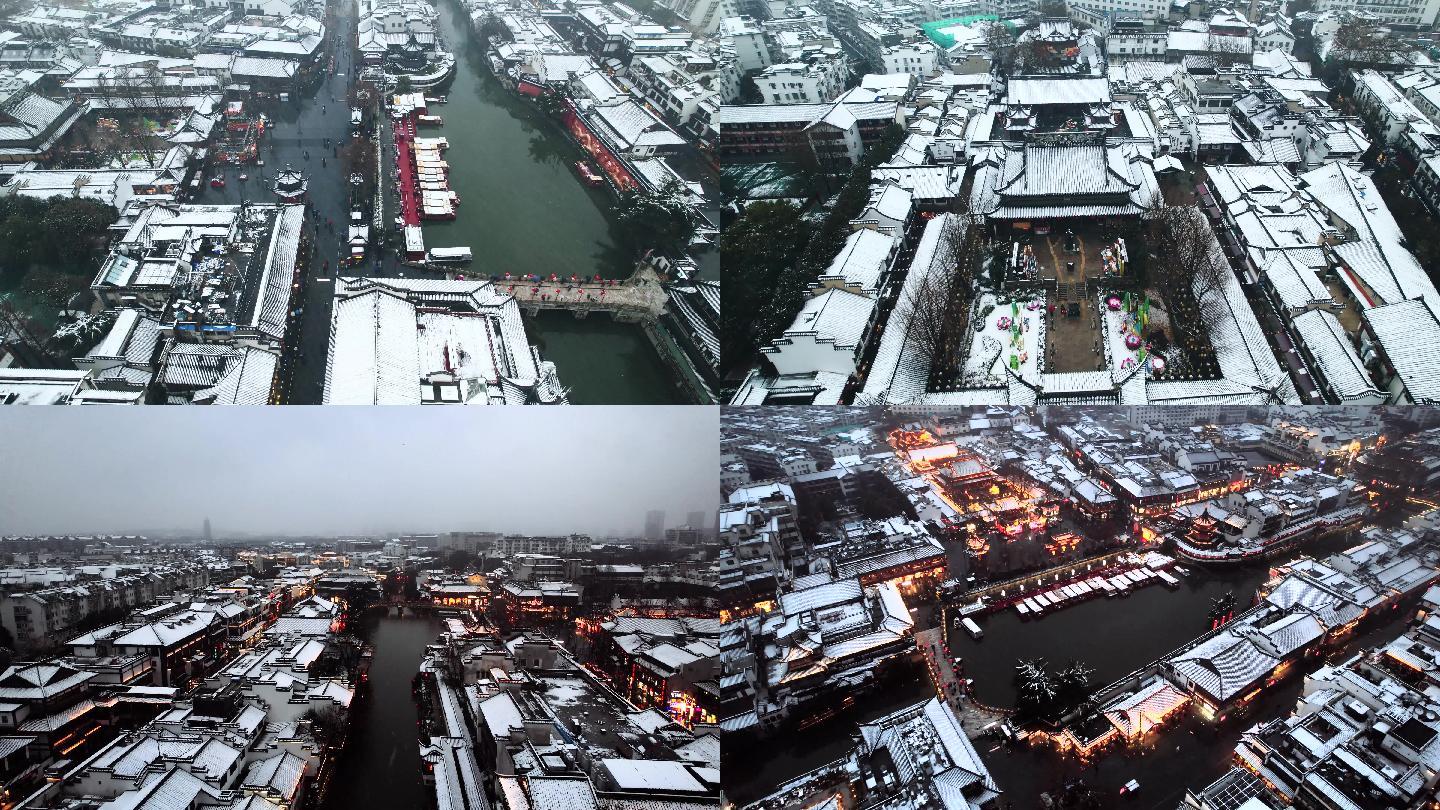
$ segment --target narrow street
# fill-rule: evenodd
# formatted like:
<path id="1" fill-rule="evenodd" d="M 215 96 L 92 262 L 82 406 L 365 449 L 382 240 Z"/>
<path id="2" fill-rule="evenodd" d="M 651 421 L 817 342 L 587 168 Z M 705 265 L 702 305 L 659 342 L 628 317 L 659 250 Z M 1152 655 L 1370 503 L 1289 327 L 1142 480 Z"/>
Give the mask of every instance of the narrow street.
<path id="1" fill-rule="evenodd" d="M 354 5 L 339 2 L 330 7 L 331 68 L 315 90 L 300 100 L 261 102 L 256 108 L 271 119 L 260 145 L 261 165 L 246 164 L 215 167 L 206 174 L 191 201 L 202 204 L 277 203 L 272 187 L 275 174 L 288 166 L 302 171 L 309 180 L 307 199 L 314 246 L 307 283 L 297 302 L 299 332 L 286 342 L 298 340 L 298 358 L 284 384 L 286 404 L 320 404 L 323 393 L 334 277 L 341 258 L 348 254 L 346 229 L 349 215 L 350 187 L 338 150 L 351 140 L 348 97 L 354 79 L 352 45 L 355 35 Z M 348 275 L 391 276 L 417 272 L 401 270 L 393 253 L 381 253 L 385 234 L 372 232 L 372 244 L 363 263 L 345 270 Z M 211 188 L 209 179 L 219 176 L 226 180 L 223 188 Z M 384 137 L 377 117 L 377 137 Z M 386 154 L 382 167 L 392 158 Z"/>
<path id="2" fill-rule="evenodd" d="M 1325 400 L 1316 385 L 1305 360 L 1298 351 L 1270 301 L 1253 285 L 1246 282 L 1243 267 L 1244 258 L 1230 254 L 1227 250 L 1227 261 L 1240 282 L 1246 298 L 1264 329 L 1273 354 L 1295 384 L 1304 404 L 1325 404 Z M 1194 197 L 1209 214 L 1209 220 L 1223 246 L 1226 239 L 1223 223 L 1217 222 L 1218 210 L 1209 193 L 1201 184 L 1194 187 Z"/>

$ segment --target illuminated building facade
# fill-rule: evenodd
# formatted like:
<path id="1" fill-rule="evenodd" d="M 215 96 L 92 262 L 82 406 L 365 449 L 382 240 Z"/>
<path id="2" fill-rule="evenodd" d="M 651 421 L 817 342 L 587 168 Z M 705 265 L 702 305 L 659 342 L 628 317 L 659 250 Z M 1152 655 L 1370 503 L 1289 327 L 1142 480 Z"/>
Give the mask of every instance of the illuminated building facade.
<path id="1" fill-rule="evenodd" d="M 695 686 L 713 682 L 718 663 L 718 647 L 697 640 L 682 647 L 669 643 L 656 644 L 640 651 L 634 658 L 627 697 L 632 703 L 642 708 L 657 707 L 687 727 L 700 723 L 716 722 L 715 708 L 706 694 Z"/>
<path id="2" fill-rule="evenodd" d="M 1124 514 L 1120 507 L 1119 500 L 1112 494 L 1092 480 L 1087 479 L 1076 485 L 1067 501 L 1070 517 L 1089 531 L 1101 531 L 1124 523 Z"/>
<path id="3" fill-rule="evenodd" d="M 571 621 L 580 604 L 582 589 L 572 583 L 556 581 L 526 582 L 521 581 L 510 581 L 503 585 L 498 594 L 502 616 L 509 627 L 535 627 Z"/>
<path id="4" fill-rule="evenodd" d="M 1373 449 L 1358 455 L 1349 473 L 1378 493 L 1383 500 L 1396 502 L 1411 498 L 1432 502 L 1440 493 L 1440 429 L 1431 429 L 1409 437 L 1397 443 L 1380 443 Z"/>
<path id="5" fill-rule="evenodd" d="M 843 537 L 832 556 L 836 578 L 857 578 L 863 586 L 886 582 L 893 583 L 906 595 L 931 591 L 946 579 L 948 566 L 944 547 L 923 523 L 897 517 L 884 520 L 855 520 L 844 523 L 841 528 Z"/>
<path id="6" fill-rule="evenodd" d="M 1244 785 L 1244 795 L 1259 797 L 1269 806 L 1293 806 L 1331 810 L 1346 808 L 1430 808 L 1440 784 L 1440 773 L 1432 764 L 1440 751 L 1440 704 L 1426 682 L 1413 679 L 1404 665 L 1387 655 L 1392 647 L 1429 660 L 1440 655 L 1432 640 L 1413 630 L 1386 648 L 1360 653 L 1341 663 L 1324 665 L 1308 677 L 1292 714 L 1263 723 L 1244 733 L 1234 751 L 1234 770 L 1218 781 Z M 1207 807 L 1200 802 L 1214 791 L 1208 788 L 1181 807 Z"/>
<path id="7" fill-rule="evenodd" d="M 1248 489 L 1240 481 L 1203 490 L 1212 497 L 1193 503 L 1187 503 L 1146 522 L 1148 528 L 1173 543 L 1181 558 L 1203 563 L 1231 563 L 1271 556 L 1326 534 L 1356 528 L 1369 512 L 1356 481 L 1303 468 L 1287 473 L 1260 489 Z"/>
<path id="8" fill-rule="evenodd" d="M 620 694 L 643 708 L 657 706 L 686 726 L 715 722 L 718 714 L 718 683 L 720 622 L 717 618 L 695 617 L 663 618 L 622 615 L 598 622 L 577 619 L 577 630 L 591 641 L 595 665 Z"/>
<path id="9" fill-rule="evenodd" d="M 432 603 L 438 606 L 471 610 L 484 611 L 489 603 L 490 592 L 487 586 L 465 583 L 445 583 L 430 587 L 429 592 Z"/>
<path id="10" fill-rule="evenodd" d="M 139 612 L 134 619 L 87 633 L 70 640 L 68 644 L 75 655 L 91 657 L 109 655 L 133 656 L 142 655 L 152 660 L 153 685 L 185 687 L 205 673 L 215 662 L 226 644 L 227 630 L 225 622 L 214 612 L 188 609 L 176 604 L 169 604 Z"/>
<path id="11" fill-rule="evenodd" d="M 1316 465 L 1328 460 L 1337 466 L 1343 466 L 1362 452 L 1374 448 L 1383 436 L 1378 418 L 1373 418 L 1365 423 L 1313 424 L 1313 419 L 1304 422 L 1281 420 L 1267 427 L 1264 436 L 1264 448 L 1267 452 L 1297 464 Z"/>
<path id="12" fill-rule="evenodd" d="M 577 559 L 567 559 L 551 555 L 526 553 L 514 555 L 506 558 L 504 566 L 510 578 L 522 581 L 567 581 L 578 577 L 581 571 L 581 561 Z"/>
<path id="13" fill-rule="evenodd" d="M 339 571 L 325 574 L 315 581 L 313 593 L 325 599 L 339 602 L 343 609 L 349 610 L 372 603 L 380 598 L 381 592 L 380 583 L 373 574 L 357 571 Z"/>
<path id="14" fill-rule="evenodd" d="M 12 733 L 27 730 L 31 733 L 40 732 L 31 742 L 38 748 L 52 751 L 56 757 L 64 757 L 76 754 L 100 723 L 93 703 L 88 700 L 93 695 L 95 674 L 61 664 L 43 663 L 26 663 L 8 667 L 0 676 L 0 729 Z"/>
<path id="15" fill-rule="evenodd" d="M 1363 533 L 1364 542 L 1320 561 L 1304 558 L 1274 571 L 1274 577 L 1261 588 L 1261 601 L 1223 626 L 1161 660 L 1161 673 L 1173 684 L 1187 693 L 1197 714 L 1206 720 L 1223 719 L 1230 711 L 1248 704 L 1291 672 L 1296 661 L 1318 655 L 1349 638 L 1366 619 L 1378 616 L 1395 604 L 1424 592 L 1440 575 L 1421 536 L 1409 531 L 1372 528 Z"/>

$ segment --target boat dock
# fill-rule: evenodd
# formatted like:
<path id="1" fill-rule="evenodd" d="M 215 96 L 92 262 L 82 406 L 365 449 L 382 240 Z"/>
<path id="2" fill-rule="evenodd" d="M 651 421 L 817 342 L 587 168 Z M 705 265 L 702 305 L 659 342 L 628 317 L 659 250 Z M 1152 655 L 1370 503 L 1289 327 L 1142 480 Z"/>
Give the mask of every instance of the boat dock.
<path id="1" fill-rule="evenodd" d="M 419 225 L 420 220 L 420 211 L 421 201 L 419 196 L 418 177 L 414 157 L 415 125 L 412 114 L 407 113 L 394 121 L 393 129 L 396 161 L 395 173 L 399 198 L 400 215 L 406 227 Z"/>
<path id="2" fill-rule="evenodd" d="M 982 705 L 973 700 L 970 696 L 966 681 L 955 668 L 946 646 L 941 628 L 932 628 L 915 634 L 916 645 L 925 660 L 928 672 L 939 696 L 955 713 L 968 737 L 975 740 L 995 725 L 1008 719 L 1011 712 Z"/>
<path id="3" fill-rule="evenodd" d="M 1172 588 L 1179 586 L 1179 579 L 1167 571 L 1177 569 L 1174 558 L 1150 550 L 1111 552 L 1009 580 L 961 592 L 958 581 L 950 581 L 941 586 L 942 599 L 947 603 L 946 611 L 958 625 L 959 619 L 1012 609 L 1023 618 L 1039 618 L 1047 613 L 1091 598 L 1125 596 L 1133 589 L 1160 582 Z"/>
<path id="4" fill-rule="evenodd" d="M 1123 596 L 1135 589 L 1159 582 L 1171 587 L 1179 587 L 1179 579 L 1161 569 L 1173 566 L 1173 559 L 1155 552 L 1147 552 L 1136 559 L 1115 561 L 1114 565 L 1076 579 L 1034 591 L 1021 590 L 1006 604 L 1013 607 L 1020 616 L 1026 618 L 1039 617 L 1047 612 L 1098 596 Z"/>
<path id="5" fill-rule="evenodd" d="M 399 199 L 399 225 L 405 230 L 407 258 L 413 261 L 422 260 L 426 254 L 419 223 L 426 220 L 453 220 L 460 198 L 449 188 L 449 166 L 443 154 L 449 145 L 445 137 L 422 137 L 416 134 L 420 124 L 438 125 L 440 118 L 426 115 L 426 97 L 417 93 L 395 95 L 392 105 L 392 124 L 395 153 L 394 175 Z"/>
<path id="6" fill-rule="evenodd" d="M 413 142 L 416 168 L 421 200 L 421 218 L 427 220 L 454 220 L 459 198 L 449 187 L 448 178 L 449 165 L 442 153 L 449 148 L 448 140 L 443 137 L 414 137 Z"/>

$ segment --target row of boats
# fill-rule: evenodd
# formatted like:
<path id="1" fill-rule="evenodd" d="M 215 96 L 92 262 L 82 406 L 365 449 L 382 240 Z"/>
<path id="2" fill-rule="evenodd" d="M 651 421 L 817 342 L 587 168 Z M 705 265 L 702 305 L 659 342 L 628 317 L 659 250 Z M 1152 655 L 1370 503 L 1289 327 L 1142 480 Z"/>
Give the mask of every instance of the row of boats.
<path id="1" fill-rule="evenodd" d="M 1167 571 L 1141 566 L 1107 576 L 1099 575 L 1028 596 L 1014 603 L 1015 610 L 1023 617 L 1039 616 L 1049 611 L 1095 596 L 1124 596 L 1134 589 L 1158 582 L 1162 582 L 1169 587 L 1179 587 L 1180 580 Z"/>
<path id="2" fill-rule="evenodd" d="M 448 187 L 448 165 L 442 154 L 448 147 L 448 140 L 443 137 L 415 137 L 413 141 L 414 153 L 421 204 L 421 218 L 427 220 L 454 220 L 460 200 L 459 195 Z"/>

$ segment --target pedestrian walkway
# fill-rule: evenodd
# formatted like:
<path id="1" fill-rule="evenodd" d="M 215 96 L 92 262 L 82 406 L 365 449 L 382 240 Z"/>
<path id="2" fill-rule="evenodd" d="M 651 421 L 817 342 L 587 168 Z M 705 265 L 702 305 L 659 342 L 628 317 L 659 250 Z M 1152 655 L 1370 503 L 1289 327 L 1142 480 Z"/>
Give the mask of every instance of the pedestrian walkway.
<path id="1" fill-rule="evenodd" d="M 593 311 L 608 311 L 632 320 L 656 320 L 664 313 L 668 295 L 655 272 L 647 267 L 642 267 L 626 280 L 564 279 L 554 276 L 544 280 L 537 278 L 497 278 L 497 288 L 514 296 L 523 308 L 532 310 L 563 309 L 578 313 Z"/>
<path id="2" fill-rule="evenodd" d="M 406 227 L 420 224 L 420 199 L 416 181 L 413 147 L 415 135 L 414 113 L 408 113 L 394 123 L 394 139 L 398 180 L 397 184 L 401 214 Z"/>
<path id="3" fill-rule="evenodd" d="M 972 739 L 978 738 L 995 723 L 1006 720 L 1011 715 L 1008 711 L 980 705 L 969 697 L 966 683 L 953 665 L 940 628 L 931 628 L 914 634 L 917 646 L 925 659 L 928 672 L 942 699 L 954 712 L 968 736 Z"/>

